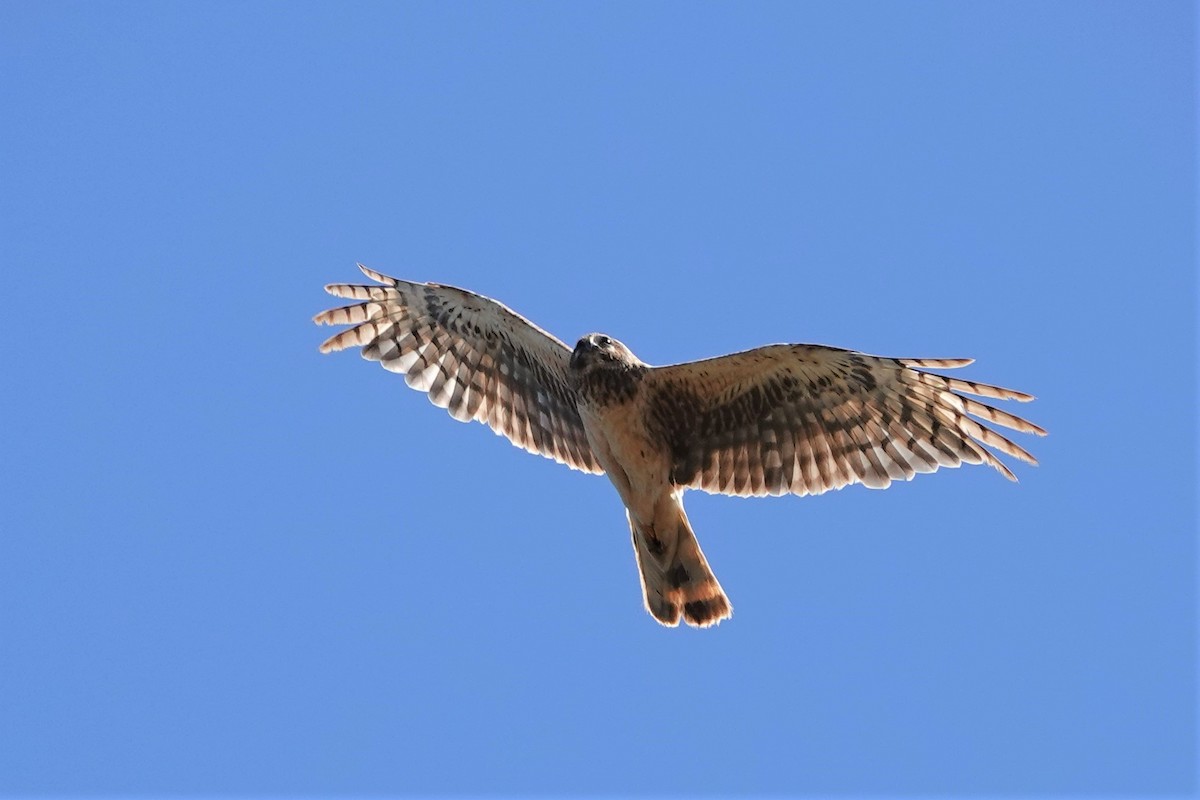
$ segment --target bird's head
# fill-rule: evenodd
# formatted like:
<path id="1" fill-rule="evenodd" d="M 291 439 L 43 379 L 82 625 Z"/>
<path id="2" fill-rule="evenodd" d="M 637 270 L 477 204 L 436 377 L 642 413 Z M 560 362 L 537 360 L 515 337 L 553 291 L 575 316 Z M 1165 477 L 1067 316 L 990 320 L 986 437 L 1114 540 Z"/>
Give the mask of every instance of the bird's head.
<path id="1" fill-rule="evenodd" d="M 578 371 L 586 371 L 594 367 L 629 366 L 641 363 L 622 342 L 603 334 L 593 333 L 582 337 L 576 344 L 570 360 L 570 369 Z"/>

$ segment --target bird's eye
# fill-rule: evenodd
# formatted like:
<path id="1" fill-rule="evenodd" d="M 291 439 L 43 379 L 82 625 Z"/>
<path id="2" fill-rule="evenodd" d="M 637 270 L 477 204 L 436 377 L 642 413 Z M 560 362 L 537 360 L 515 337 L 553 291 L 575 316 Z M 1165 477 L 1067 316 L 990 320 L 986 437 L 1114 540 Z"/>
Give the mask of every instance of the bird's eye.
<path id="1" fill-rule="evenodd" d="M 598 337 L 598 343 L 602 346 L 606 346 L 610 345 L 612 340 L 607 336 L 602 335 Z"/>

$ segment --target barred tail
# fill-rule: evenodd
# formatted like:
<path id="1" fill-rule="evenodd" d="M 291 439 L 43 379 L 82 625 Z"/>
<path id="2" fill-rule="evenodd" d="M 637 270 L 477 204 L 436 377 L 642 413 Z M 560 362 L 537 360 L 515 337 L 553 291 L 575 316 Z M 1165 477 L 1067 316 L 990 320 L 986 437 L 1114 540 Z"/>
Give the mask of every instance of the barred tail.
<path id="1" fill-rule="evenodd" d="M 708 627 L 732 616 L 732 607 L 703 555 L 678 496 L 672 495 L 663 499 L 651 525 L 640 525 L 628 514 L 632 538 L 641 577 L 645 607 L 654 618 L 664 625 L 673 627 L 678 625 L 681 615 L 687 624 L 698 627 Z"/>

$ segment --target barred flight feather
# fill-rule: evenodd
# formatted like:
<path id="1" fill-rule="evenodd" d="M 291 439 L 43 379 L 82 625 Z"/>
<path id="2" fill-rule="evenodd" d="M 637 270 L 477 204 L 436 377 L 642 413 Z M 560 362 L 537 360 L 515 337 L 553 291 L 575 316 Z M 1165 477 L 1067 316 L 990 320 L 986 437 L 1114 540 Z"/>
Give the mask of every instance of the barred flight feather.
<path id="1" fill-rule="evenodd" d="M 383 285 L 331 284 L 325 287 L 330 295 L 364 302 L 325 311 L 313 317 L 316 324 L 353 326 L 330 337 L 319 348 L 324 353 L 360 346 L 363 358 L 380 362 L 385 369 L 404 375 L 407 385 L 426 393 L 430 401 L 461 421 L 479 420 L 521 448 L 553 459 L 579 470 L 599 474 L 603 472 L 590 448 L 566 373 L 571 350 L 560 341 L 497 302 L 465 290 L 434 284 L 412 283 L 395 279 L 359 265 L 365 275 Z"/>
<path id="2" fill-rule="evenodd" d="M 676 457 L 674 479 L 680 485 L 709 492 L 747 496 L 820 493 L 858 482 L 872 488 L 886 488 L 891 482 L 965 463 L 987 463 L 1012 481 L 1014 473 L 981 444 L 1028 463 L 1038 463 L 1028 451 L 975 419 L 1022 432 L 1044 435 L 1042 427 L 964 395 L 1027 401 L 1033 396 L 1001 387 L 924 372 L 928 368 L 954 369 L 973 363 L 971 359 L 890 359 L 820 345 L 774 345 L 742 353 L 649 370 L 655 394 L 655 416 Z"/>

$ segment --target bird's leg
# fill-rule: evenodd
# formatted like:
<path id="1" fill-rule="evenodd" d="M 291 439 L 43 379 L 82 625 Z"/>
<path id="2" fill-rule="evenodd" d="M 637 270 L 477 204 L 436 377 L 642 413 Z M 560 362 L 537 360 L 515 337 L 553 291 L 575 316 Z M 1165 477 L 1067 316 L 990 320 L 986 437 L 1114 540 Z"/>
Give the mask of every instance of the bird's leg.
<path id="1" fill-rule="evenodd" d="M 674 563 L 678 545 L 678 537 L 674 531 L 668 532 L 669 541 L 664 541 L 653 523 L 636 526 L 645 540 L 647 551 L 662 565 Z"/>
<path id="2" fill-rule="evenodd" d="M 660 571 L 673 562 L 675 558 L 678 546 L 678 535 L 670 528 L 657 528 L 653 521 L 642 522 L 631 510 L 627 508 L 627 516 L 635 541 L 640 539 L 643 544 L 646 553 L 650 555 Z"/>

